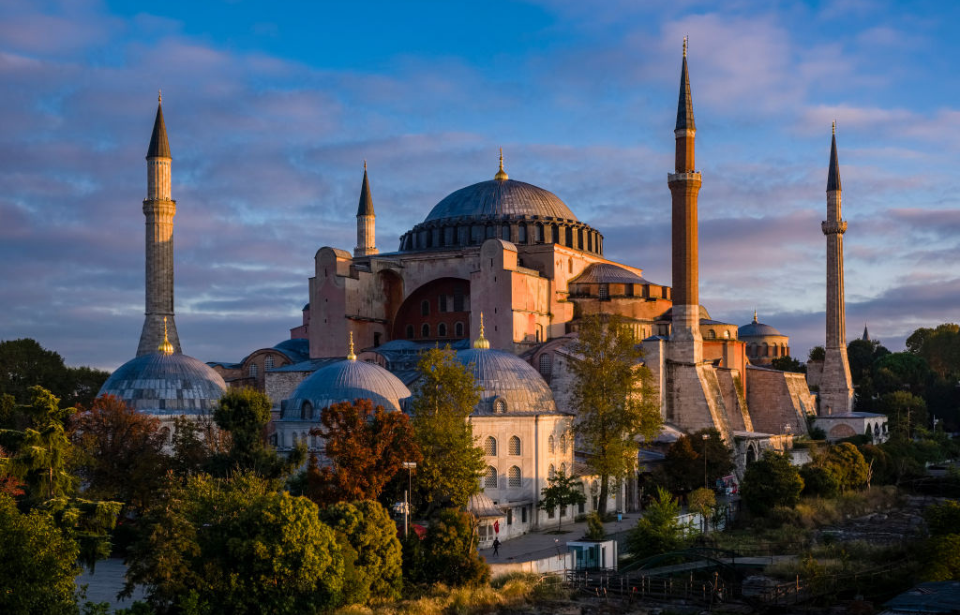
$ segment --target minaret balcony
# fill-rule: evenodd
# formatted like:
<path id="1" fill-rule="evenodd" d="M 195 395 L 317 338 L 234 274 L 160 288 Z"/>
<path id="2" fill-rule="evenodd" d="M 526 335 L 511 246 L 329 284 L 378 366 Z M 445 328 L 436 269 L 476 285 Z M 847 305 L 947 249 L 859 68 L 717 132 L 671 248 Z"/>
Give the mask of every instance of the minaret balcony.
<path id="1" fill-rule="evenodd" d="M 843 235 L 847 229 L 847 222 L 842 220 L 835 221 L 822 221 L 821 225 L 822 231 L 824 235 L 838 234 Z"/>
<path id="2" fill-rule="evenodd" d="M 701 173 L 696 171 L 680 173 L 668 173 L 668 184 L 679 182 L 685 182 L 683 183 L 694 182 L 698 184 L 702 183 L 701 177 Z"/>

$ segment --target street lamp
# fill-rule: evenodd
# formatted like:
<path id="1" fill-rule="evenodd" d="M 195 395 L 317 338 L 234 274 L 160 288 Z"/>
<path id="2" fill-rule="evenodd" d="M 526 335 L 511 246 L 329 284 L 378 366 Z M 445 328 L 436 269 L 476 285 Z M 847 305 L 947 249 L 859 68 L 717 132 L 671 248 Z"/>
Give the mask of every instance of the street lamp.
<path id="1" fill-rule="evenodd" d="M 406 461 L 402 463 L 402 467 L 408 470 L 408 489 L 405 493 L 404 508 L 404 533 L 405 539 L 408 535 L 408 522 L 410 511 L 410 500 L 412 496 L 412 470 L 416 468 L 417 466 L 416 462 L 410 462 Z"/>
<path id="2" fill-rule="evenodd" d="M 702 434 L 703 446 L 704 470 L 704 489 L 708 488 L 707 471 L 707 454 L 706 456 L 707 442 L 710 438 L 709 434 Z"/>

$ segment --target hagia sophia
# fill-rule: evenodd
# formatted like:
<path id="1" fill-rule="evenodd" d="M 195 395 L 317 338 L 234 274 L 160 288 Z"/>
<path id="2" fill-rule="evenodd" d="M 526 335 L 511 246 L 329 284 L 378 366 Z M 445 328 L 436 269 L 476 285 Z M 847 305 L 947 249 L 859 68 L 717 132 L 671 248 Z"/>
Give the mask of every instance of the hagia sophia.
<path id="1" fill-rule="evenodd" d="M 117 395 L 139 410 L 167 417 L 208 413 L 227 386 L 253 386 L 266 392 L 274 403 L 273 436 L 281 451 L 303 442 L 321 454 L 323 443 L 307 434 L 330 403 L 367 398 L 389 410 L 404 412 L 418 384 L 417 362 L 422 349 L 449 345 L 482 387 L 482 398 L 469 419 L 487 462 L 481 493 L 470 502 L 481 521 L 481 541 L 493 540 L 489 524 L 500 519 L 502 541 L 552 521 L 554 514 L 571 517 L 596 507 L 595 479 L 584 475 L 588 451 L 580 450 L 572 428 L 578 417 L 570 402 L 571 362 L 585 360 L 572 351 L 584 317 L 620 315 L 641 344 L 665 425 L 657 445 L 702 428 L 716 428 L 734 453 L 739 472 L 766 449 L 789 450 L 794 437 L 808 434 L 808 419 L 820 414 L 852 417 L 852 387 L 846 355 L 843 300 L 841 192 L 835 133 L 832 141 L 827 184 L 827 218 L 822 228 L 827 240 L 827 299 L 826 356 L 816 396 L 802 374 L 772 369 L 772 360 L 789 355 L 789 337 L 756 319 L 742 326 L 714 319 L 699 301 L 698 195 L 702 179 L 695 163 L 696 125 L 684 42 L 675 137 L 675 169 L 667 175 L 672 219 L 672 279 L 669 284 L 645 279 L 642 268 L 606 259 L 602 232 L 579 220 L 571 207 L 549 190 L 509 177 L 502 154 L 493 177 L 450 193 L 400 237 L 394 251 L 378 250 L 372 185 L 364 162 L 354 248 L 321 246 L 314 255 L 314 273 L 306 286 L 302 321 L 277 346 L 253 350 L 241 362 L 201 362 L 182 354 L 173 309 L 173 218 L 177 208 L 171 194 L 171 154 L 160 104 L 147 154 L 146 243 L 146 316 L 136 357 L 118 369 L 100 391 Z M 540 493 L 553 473 L 561 470 L 583 476 L 589 502 L 577 510 L 549 512 L 537 509 Z M 616 510 L 632 510 L 638 505 L 637 481 L 623 481 L 611 501 Z"/>

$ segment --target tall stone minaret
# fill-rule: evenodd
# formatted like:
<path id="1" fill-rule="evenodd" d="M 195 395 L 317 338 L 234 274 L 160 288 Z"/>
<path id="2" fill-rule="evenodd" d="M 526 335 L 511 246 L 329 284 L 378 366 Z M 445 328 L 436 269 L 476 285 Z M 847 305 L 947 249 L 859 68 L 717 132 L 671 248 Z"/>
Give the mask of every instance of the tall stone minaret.
<path id="1" fill-rule="evenodd" d="M 368 178 L 366 161 L 364 161 L 364 172 L 362 185 L 357 214 L 357 244 L 354 251 L 354 257 L 373 255 L 378 254 L 375 238 L 375 215 Z"/>
<path id="2" fill-rule="evenodd" d="M 158 95 L 158 108 L 147 155 L 147 197 L 143 202 L 143 210 L 146 220 L 145 246 L 146 262 L 145 296 L 146 294 L 145 319 L 137 352 L 137 356 L 156 352 L 165 341 L 165 335 L 174 352 L 181 353 L 181 348 L 174 318 L 173 218 L 176 212 L 176 203 L 171 197 L 171 155 L 162 110 L 162 98 Z"/>
<path id="3" fill-rule="evenodd" d="M 696 364 L 702 362 L 702 340 L 699 329 L 698 260 L 698 193 L 701 186 L 701 174 L 695 170 L 695 136 L 696 132 L 687 64 L 687 39 L 684 38 L 682 69 L 675 136 L 676 141 L 675 172 L 667 176 L 672 198 L 672 281 L 673 303 L 672 312 L 671 359 L 678 362 Z"/>
<path id="4" fill-rule="evenodd" d="M 852 410 L 853 388 L 846 347 L 843 248 L 843 236 L 848 225 L 841 217 L 841 186 L 834 121 L 826 192 L 827 196 L 827 219 L 821 223 L 822 232 L 826 237 L 827 250 L 826 267 L 826 338 L 823 374 L 819 393 L 821 414 L 839 414 Z"/>

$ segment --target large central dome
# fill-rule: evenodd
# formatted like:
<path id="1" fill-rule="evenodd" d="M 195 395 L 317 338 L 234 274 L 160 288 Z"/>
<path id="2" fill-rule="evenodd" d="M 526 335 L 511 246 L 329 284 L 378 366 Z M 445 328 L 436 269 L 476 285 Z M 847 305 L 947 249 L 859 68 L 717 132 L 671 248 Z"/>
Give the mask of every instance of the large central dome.
<path id="1" fill-rule="evenodd" d="M 576 217 L 563 201 L 552 192 L 527 183 L 515 180 L 499 180 L 495 179 L 474 184 L 451 193 L 437 204 L 426 217 L 425 222 L 445 219 L 465 217 L 529 217 L 554 218 L 576 222 Z"/>

